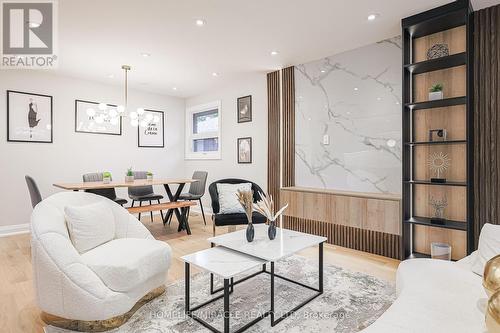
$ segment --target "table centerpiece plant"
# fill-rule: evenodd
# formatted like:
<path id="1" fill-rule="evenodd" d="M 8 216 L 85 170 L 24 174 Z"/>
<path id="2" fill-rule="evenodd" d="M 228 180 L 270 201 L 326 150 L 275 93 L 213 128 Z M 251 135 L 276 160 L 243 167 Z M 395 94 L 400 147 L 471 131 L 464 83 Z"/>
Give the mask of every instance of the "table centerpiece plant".
<path id="1" fill-rule="evenodd" d="M 153 173 L 150 171 L 148 171 L 146 175 L 147 175 L 147 179 L 148 181 L 152 181 L 153 179 Z"/>
<path id="2" fill-rule="evenodd" d="M 243 208 L 245 212 L 248 221 L 248 225 L 246 231 L 246 237 L 248 242 L 252 242 L 254 240 L 255 232 L 252 221 L 253 205 L 253 191 L 244 191 L 238 190 L 236 194 L 239 202 Z"/>
<path id="3" fill-rule="evenodd" d="M 125 177 L 125 181 L 128 182 L 133 182 L 134 180 L 134 175 L 132 169 L 132 167 L 131 167 L 127 169 L 127 172 Z"/>
<path id="4" fill-rule="evenodd" d="M 273 199 L 270 194 L 259 193 L 261 200 L 257 201 L 254 205 L 254 209 L 258 212 L 265 216 L 269 220 L 268 235 L 269 239 L 271 240 L 275 239 L 276 235 L 276 221 L 282 214 L 288 206 L 288 203 L 276 212 L 275 211 L 275 207 Z"/>
<path id="5" fill-rule="evenodd" d="M 103 172 L 103 183 L 108 184 L 111 182 L 112 176 L 110 172 Z"/>

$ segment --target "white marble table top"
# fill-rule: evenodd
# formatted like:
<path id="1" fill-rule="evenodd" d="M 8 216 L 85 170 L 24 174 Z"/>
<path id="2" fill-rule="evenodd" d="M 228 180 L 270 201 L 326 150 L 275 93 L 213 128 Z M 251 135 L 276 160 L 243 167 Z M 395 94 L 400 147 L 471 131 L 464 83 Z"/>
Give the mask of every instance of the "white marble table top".
<path id="1" fill-rule="evenodd" d="M 328 238 L 285 229 L 277 228 L 276 238 L 270 241 L 267 234 L 268 226 L 263 224 L 254 225 L 255 231 L 255 236 L 253 242 L 247 242 L 245 234 L 245 229 L 230 233 L 214 237 L 208 239 L 209 242 L 268 261 L 276 261 L 289 256 L 304 249 L 314 246 L 326 241 Z"/>
<path id="2" fill-rule="evenodd" d="M 255 257 L 223 247 L 215 247 L 200 251 L 181 257 L 182 260 L 214 274 L 218 275 L 225 279 L 228 279 L 251 269 L 261 266 L 266 263 L 266 261 Z"/>

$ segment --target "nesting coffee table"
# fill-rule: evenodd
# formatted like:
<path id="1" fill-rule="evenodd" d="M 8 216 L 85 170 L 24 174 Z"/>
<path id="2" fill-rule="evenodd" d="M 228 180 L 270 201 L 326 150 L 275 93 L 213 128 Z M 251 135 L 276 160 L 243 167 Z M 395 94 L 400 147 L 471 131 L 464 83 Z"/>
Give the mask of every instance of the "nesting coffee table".
<path id="1" fill-rule="evenodd" d="M 327 238 L 290 230 L 277 228 L 277 234 L 275 240 L 269 240 L 266 225 L 255 225 L 255 237 L 252 243 L 247 242 L 245 236 L 245 230 L 238 231 L 207 239 L 213 247 L 180 258 L 185 262 L 185 310 L 186 314 L 210 330 L 217 333 L 230 333 L 229 297 L 236 285 L 260 274 L 270 274 L 270 309 L 237 330 L 235 333 L 242 332 L 266 317 L 270 316 L 271 326 L 274 326 L 323 293 L 323 244 Z M 300 251 L 319 244 L 318 287 L 310 286 L 275 273 L 275 263 Z M 312 296 L 304 300 L 298 305 L 278 317 L 275 317 L 275 277 L 316 292 Z M 222 291 L 223 293 L 201 304 L 191 307 L 190 302 L 190 265 L 194 265 L 210 273 L 210 291 L 212 295 Z M 222 332 L 192 312 L 222 298 L 224 299 L 224 328 Z M 214 274 L 220 276 L 224 281 L 224 286 L 214 290 Z M 234 277 L 259 267 L 259 271 L 255 272 L 237 280 Z M 270 263 L 270 270 L 267 270 L 267 263 Z"/>

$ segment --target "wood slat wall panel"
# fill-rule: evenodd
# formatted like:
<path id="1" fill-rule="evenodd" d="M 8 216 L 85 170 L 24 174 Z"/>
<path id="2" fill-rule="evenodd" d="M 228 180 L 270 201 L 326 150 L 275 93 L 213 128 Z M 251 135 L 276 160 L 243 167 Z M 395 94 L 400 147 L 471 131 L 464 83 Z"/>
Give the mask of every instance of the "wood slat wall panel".
<path id="1" fill-rule="evenodd" d="M 268 148 L 267 175 L 268 173 L 267 189 L 268 193 L 272 195 L 275 201 L 279 203 L 280 185 L 280 170 L 281 166 L 280 155 L 280 107 L 281 103 L 280 98 L 280 79 L 279 70 L 268 74 L 267 75 L 268 114 Z"/>
<path id="2" fill-rule="evenodd" d="M 283 217 L 283 227 L 289 229 L 312 234 L 324 236 L 328 238 L 327 243 L 384 256 L 397 259 L 401 259 L 401 236 L 397 235 L 362 229 L 342 225 L 288 216 Z"/>
<path id="3" fill-rule="evenodd" d="M 283 177 L 282 181 L 284 187 L 293 186 L 295 185 L 295 93 L 294 70 L 294 66 L 282 69 L 282 93 L 283 99 L 282 103 L 283 129 L 283 140 L 282 144 L 283 154 Z"/>

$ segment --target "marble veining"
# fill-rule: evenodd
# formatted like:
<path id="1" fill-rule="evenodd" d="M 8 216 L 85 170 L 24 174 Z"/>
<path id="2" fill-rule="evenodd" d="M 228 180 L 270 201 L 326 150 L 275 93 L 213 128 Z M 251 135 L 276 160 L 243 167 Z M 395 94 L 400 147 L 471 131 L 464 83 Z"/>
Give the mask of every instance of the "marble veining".
<path id="1" fill-rule="evenodd" d="M 400 193 L 402 148 L 401 140 L 401 38 L 398 36 L 370 45 L 295 67 L 296 103 L 296 180 L 297 186 L 330 188 L 353 191 L 389 193 Z M 329 136 L 329 143 L 324 142 L 325 136 Z"/>

